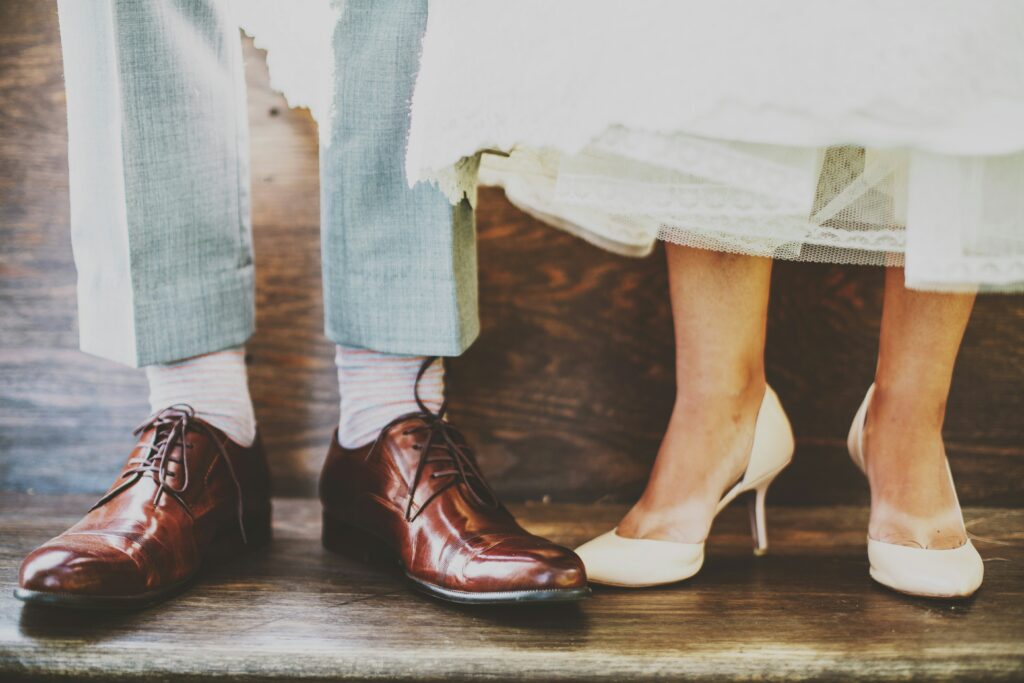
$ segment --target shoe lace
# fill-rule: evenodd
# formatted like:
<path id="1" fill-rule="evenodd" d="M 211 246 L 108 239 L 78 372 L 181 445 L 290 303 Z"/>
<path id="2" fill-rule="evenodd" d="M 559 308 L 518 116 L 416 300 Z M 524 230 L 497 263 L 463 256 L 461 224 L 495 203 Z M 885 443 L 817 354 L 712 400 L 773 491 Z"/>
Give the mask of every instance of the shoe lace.
<path id="1" fill-rule="evenodd" d="M 216 455 L 224 461 L 237 492 L 237 508 L 240 531 L 243 542 L 247 542 L 244 521 L 244 509 L 242 488 L 230 458 L 219 437 L 209 425 L 195 418 L 195 411 L 189 404 L 175 404 L 154 414 L 133 430 L 133 435 L 138 436 L 155 427 L 152 441 L 141 445 L 144 451 L 127 463 L 133 466 L 123 472 L 120 478 L 124 481 L 101 498 L 91 509 L 95 509 L 108 502 L 146 476 L 151 476 L 158 485 L 153 498 L 153 504 L 157 505 L 165 494 L 177 501 L 190 517 L 194 517 L 191 508 L 182 495 L 189 487 L 189 469 L 188 453 L 192 446 L 185 438 L 190 431 L 204 433 L 216 447 Z M 180 446 L 180 458 L 174 458 L 175 446 Z M 177 472 L 171 472 L 170 467 L 171 463 L 180 465 Z"/>
<path id="2" fill-rule="evenodd" d="M 402 435 L 418 434 L 426 437 L 412 447 L 421 453 L 410 488 L 408 502 L 405 512 L 406 522 L 413 522 L 430 503 L 454 486 L 463 484 L 462 490 L 466 491 L 474 502 L 484 507 L 498 508 L 501 502 L 486 481 L 476 462 L 473 450 L 467 445 L 460 431 L 445 419 L 448 403 L 446 398 L 437 412 L 432 411 L 422 400 L 419 393 L 419 383 L 426 371 L 438 357 L 427 357 L 421 365 L 414 384 L 414 397 L 419 410 L 398 416 L 383 428 L 368 452 L 367 459 L 377 452 L 387 433 L 397 424 L 415 419 L 423 424 L 403 430 Z M 434 470 L 429 476 L 430 480 L 447 479 L 444 483 L 440 486 L 413 512 L 416 491 L 424 479 L 425 470 L 428 464 L 448 465 L 443 469 Z"/>

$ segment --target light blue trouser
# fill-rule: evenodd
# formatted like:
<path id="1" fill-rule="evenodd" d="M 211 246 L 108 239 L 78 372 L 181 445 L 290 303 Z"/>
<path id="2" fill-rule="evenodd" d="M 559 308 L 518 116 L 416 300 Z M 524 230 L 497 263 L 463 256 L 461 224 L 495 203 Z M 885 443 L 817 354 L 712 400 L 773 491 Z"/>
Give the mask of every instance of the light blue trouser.
<path id="1" fill-rule="evenodd" d="M 77 269 L 81 346 L 84 351 L 134 366 L 169 362 L 243 344 L 255 329 L 245 86 L 239 35 L 224 0 L 59 0 L 68 110 L 72 241 Z M 334 122 L 321 144 L 321 223 L 326 334 L 336 343 L 401 354 L 459 355 L 478 335 L 474 215 L 467 202 L 455 208 L 433 187 L 408 188 L 402 171 L 410 102 L 426 15 L 426 0 L 349 0 L 333 37 L 335 61 Z"/>

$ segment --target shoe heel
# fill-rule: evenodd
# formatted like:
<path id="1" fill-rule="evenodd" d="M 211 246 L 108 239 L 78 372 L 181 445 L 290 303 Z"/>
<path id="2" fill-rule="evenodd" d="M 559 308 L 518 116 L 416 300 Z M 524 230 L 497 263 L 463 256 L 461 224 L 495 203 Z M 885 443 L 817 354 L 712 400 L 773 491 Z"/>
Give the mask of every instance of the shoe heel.
<path id="1" fill-rule="evenodd" d="M 329 551 L 369 564 L 378 565 L 394 565 L 396 561 L 396 554 L 387 544 L 375 536 L 346 522 L 341 521 L 324 512 L 322 518 L 322 546 Z"/>
<path id="2" fill-rule="evenodd" d="M 773 479 L 769 479 L 755 489 L 748 501 L 748 506 L 754 550 L 754 556 L 762 556 L 766 554 L 769 546 L 767 534 L 765 503 L 767 490 Z"/>

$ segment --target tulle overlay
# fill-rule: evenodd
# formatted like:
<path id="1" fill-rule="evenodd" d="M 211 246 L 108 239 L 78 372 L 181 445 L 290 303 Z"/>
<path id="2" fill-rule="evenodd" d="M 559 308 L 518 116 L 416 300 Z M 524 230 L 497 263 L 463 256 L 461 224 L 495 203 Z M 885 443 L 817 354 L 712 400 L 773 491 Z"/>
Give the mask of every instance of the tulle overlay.
<path id="1" fill-rule="evenodd" d="M 607 249 L 628 255 L 648 254 L 656 238 L 686 246 L 791 260 L 872 265 L 906 265 L 908 282 L 918 289 L 1020 291 L 1024 284 L 1024 154 L 989 157 L 954 157 L 924 152 L 881 150 L 852 147 L 806 148 L 717 141 L 683 135 L 658 135 L 615 127 L 576 154 L 518 148 L 506 157 L 485 155 L 481 179 L 484 184 L 503 185 L 511 200 L 532 214 Z"/>
<path id="2" fill-rule="evenodd" d="M 902 0 L 777 0 L 768 4 L 736 0 L 432 0 L 413 109 L 406 171 L 410 182 L 433 181 L 454 201 L 475 197 L 476 182 L 503 185 L 511 201 L 540 218 L 606 248 L 634 256 L 648 253 L 657 239 L 709 249 L 806 261 L 905 266 L 910 287 L 934 290 L 1024 291 L 1024 3 L 1017 0 Z M 344 0 L 235 0 L 244 28 L 267 50 L 272 82 L 294 104 L 310 106 L 322 127 L 330 124 L 330 26 L 344 8 Z"/>

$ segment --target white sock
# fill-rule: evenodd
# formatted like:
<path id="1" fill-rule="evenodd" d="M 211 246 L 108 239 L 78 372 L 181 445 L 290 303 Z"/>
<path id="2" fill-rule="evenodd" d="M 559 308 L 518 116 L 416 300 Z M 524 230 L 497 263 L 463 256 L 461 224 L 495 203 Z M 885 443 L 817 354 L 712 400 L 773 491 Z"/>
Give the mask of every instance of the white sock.
<path id="1" fill-rule="evenodd" d="M 225 433 L 231 440 L 244 447 L 251 446 L 255 439 L 256 427 L 254 412 L 248 388 L 244 351 L 242 346 L 170 364 L 147 366 L 146 373 L 150 389 L 149 400 L 153 413 L 176 404 L 189 404 L 196 412 L 196 416 Z"/>
<path id="2" fill-rule="evenodd" d="M 375 440 L 383 427 L 397 417 L 420 410 L 415 400 L 416 378 L 425 357 L 387 354 L 359 348 L 338 346 L 336 353 L 340 398 L 339 443 L 346 448 L 361 447 Z M 442 359 L 438 358 L 428 368 L 419 382 L 419 397 L 434 412 L 439 411 L 444 398 L 444 368 Z"/>

